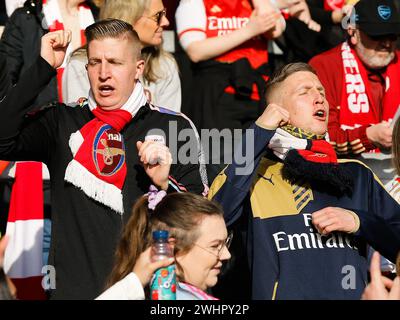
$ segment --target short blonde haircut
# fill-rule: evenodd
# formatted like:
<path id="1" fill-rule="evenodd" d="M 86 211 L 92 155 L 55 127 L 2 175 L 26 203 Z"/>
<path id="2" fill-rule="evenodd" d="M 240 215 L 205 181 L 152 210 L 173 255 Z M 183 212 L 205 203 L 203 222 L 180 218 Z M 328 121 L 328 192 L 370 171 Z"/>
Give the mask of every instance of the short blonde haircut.
<path id="1" fill-rule="evenodd" d="M 87 41 L 87 49 L 91 41 L 96 40 L 101 40 L 107 38 L 125 38 L 132 43 L 132 47 L 135 59 L 141 59 L 141 49 L 140 40 L 137 33 L 133 29 L 132 25 L 124 21 L 116 19 L 107 19 L 105 20 L 101 20 L 93 24 L 86 28 L 85 33 Z"/>

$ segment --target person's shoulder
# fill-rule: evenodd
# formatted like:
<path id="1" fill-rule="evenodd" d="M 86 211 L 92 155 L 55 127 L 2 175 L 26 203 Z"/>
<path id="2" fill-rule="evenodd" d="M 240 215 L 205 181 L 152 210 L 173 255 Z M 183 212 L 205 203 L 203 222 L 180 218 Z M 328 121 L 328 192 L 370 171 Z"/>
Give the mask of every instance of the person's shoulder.
<path id="1" fill-rule="evenodd" d="M 337 60 L 341 60 L 340 56 L 341 46 L 343 44 L 339 44 L 339 45 L 335 47 L 321 53 L 313 57 L 308 63 L 312 65 L 318 63 L 332 63 L 332 62 Z"/>
<path id="2" fill-rule="evenodd" d="M 37 0 L 30 0 L 25 2 L 23 6 L 15 9 L 13 13 L 11 14 L 10 19 L 17 19 L 22 17 L 33 16 L 37 16 L 41 14 L 42 8 L 42 2 Z"/>
<path id="3" fill-rule="evenodd" d="M 162 71 L 170 73 L 171 72 L 178 72 L 178 68 L 177 63 L 174 57 L 169 53 L 164 51 L 160 56 L 159 60 L 160 68 Z"/>
<path id="4" fill-rule="evenodd" d="M 203 5 L 203 7 L 206 1 L 207 3 L 207 0 L 181 0 L 179 3 L 178 8 L 182 7 L 189 6 L 189 7 L 195 5 Z"/>
<path id="5" fill-rule="evenodd" d="M 397 64 L 399 64 L 400 60 L 400 50 L 398 49 L 396 49 L 395 52 L 395 59 L 394 59 L 391 61 Z"/>
<path id="6" fill-rule="evenodd" d="M 87 48 L 81 47 L 72 52 L 68 59 L 68 63 L 81 64 L 85 65 L 87 62 L 87 53 L 86 49 Z"/>
<path id="7" fill-rule="evenodd" d="M 25 36 L 30 33 L 31 34 L 36 32 L 35 30 L 42 28 L 40 24 L 42 14 L 41 10 L 42 8 L 41 1 L 36 1 L 30 0 L 32 1 L 26 1 L 23 7 L 18 8 L 14 10 L 14 11 L 9 18 L 4 33 L 8 33 L 10 28 L 16 28 L 20 29 L 20 33 Z"/>
<path id="8" fill-rule="evenodd" d="M 87 75 L 86 70 L 86 65 L 88 62 L 87 58 L 86 51 L 84 48 L 80 48 L 75 51 L 67 58 L 67 62 L 65 68 L 65 72 L 63 73 L 67 73 L 71 70 L 73 70 L 76 72 L 83 73 L 81 74 Z"/>
<path id="9" fill-rule="evenodd" d="M 343 159 L 338 159 L 338 163 L 345 166 L 351 170 L 353 174 L 358 171 L 359 172 L 370 173 L 374 174 L 371 168 L 367 165 L 361 161 L 356 159 L 346 158 L 341 158 Z"/>
<path id="10" fill-rule="evenodd" d="M 147 104 L 146 109 L 147 107 L 150 112 L 151 116 L 155 118 L 155 119 L 159 119 L 160 122 L 165 122 L 168 127 L 168 125 L 169 121 L 175 121 L 179 125 L 177 126 L 190 127 L 195 128 L 195 127 L 192 121 L 184 114 L 180 112 L 177 112 L 161 106 L 157 106 L 152 104 Z"/>
<path id="11" fill-rule="evenodd" d="M 74 102 L 63 103 L 57 102 L 50 103 L 46 105 L 41 107 L 37 112 L 54 112 L 58 114 L 69 113 L 73 112 L 71 113 L 81 112 L 81 111 L 89 108 L 87 98 L 81 97 L 83 98 L 78 99 L 78 101 Z"/>

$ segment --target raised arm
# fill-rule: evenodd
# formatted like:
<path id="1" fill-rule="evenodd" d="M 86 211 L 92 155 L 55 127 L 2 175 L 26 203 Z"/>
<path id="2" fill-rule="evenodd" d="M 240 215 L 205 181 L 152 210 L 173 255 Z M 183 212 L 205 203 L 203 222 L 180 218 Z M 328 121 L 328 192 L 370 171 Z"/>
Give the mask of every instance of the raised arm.
<path id="1" fill-rule="evenodd" d="M 236 149 L 234 155 L 233 163 L 226 167 L 217 177 L 214 181 L 210 189 L 209 198 L 217 201 L 223 206 L 224 212 L 224 217 L 227 225 L 233 224 L 242 214 L 245 199 L 249 191 L 259 163 L 264 152 L 277 127 L 288 122 L 289 115 L 287 111 L 278 105 L 272 104 L 266 108 L 263 114 L 259 117 L 254 125 L 247 129 Z"/>
<path id="2" fill-rule="evenodd" d="M 46 144 L 49 140 L 50 134 L 42 121 L 36 121 L 35 116 L 26 117 L 26 114 L 30 111 L 30 107 L 36 97 L 47 84 L 55 74 L 55 68 L 61 65 L 65 55 L 65 51 L 70 40 L 70 33 L 67 31 L 57 31 L 59 32 L 49 33 L 42 38 L 42 50 L 41 55 L 33 65 L 23 74 L 18 82 L 8 93 L 0 103 L 0 109 L 2 113 L 2 117 L 0 117 L 0 158 L 6 160 L 44 160 L 45 156 Z"/>

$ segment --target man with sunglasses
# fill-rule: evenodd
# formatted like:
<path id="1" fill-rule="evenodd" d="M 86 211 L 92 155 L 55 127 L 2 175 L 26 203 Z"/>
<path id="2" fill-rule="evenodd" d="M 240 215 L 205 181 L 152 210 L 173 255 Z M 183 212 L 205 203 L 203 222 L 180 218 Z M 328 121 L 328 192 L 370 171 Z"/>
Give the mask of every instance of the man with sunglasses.
<path id="1" fill-rule="evenodd" d="M 361 0 L 355 6 L 347 28 L 348 40 L 342 44 L 313 58 L 310 63 L 317 72 L 320 79 L 326 90 L 328 102 L 330 106 L 329 123 L 328 127 L 330 140 L 339 155 L 356 155 L 374 171 L 385 184 L 393 178 L 393 171 L 384 170 L 391 168 L 390 155 L 383 154 L 391 147 L 392 128 L 390 124 L 395 115 L 400 102 L 400 97 L 397 93 L 400 87 L 400 65 L 395 43 L 400 32 L 400 15 L 393 0 Z M 379 149 L 384 152 L 376 154 Z"/>

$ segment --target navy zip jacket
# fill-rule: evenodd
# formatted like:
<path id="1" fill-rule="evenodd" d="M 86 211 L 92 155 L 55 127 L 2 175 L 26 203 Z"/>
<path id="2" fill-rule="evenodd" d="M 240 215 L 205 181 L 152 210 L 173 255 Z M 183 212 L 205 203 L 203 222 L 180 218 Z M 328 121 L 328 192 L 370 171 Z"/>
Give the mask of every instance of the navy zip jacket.
<path id="1" fill-rule="evenodd" d="M 254 145 L 244 139 L 241 148 L 235 151 L 245 155 L 248 147 L 254 147 L 254 158 L 242 167 L 235 159 L 242 159 L 235 155 L 234 161 L 215 180 L 210 190 L 210 196 L 222 204 L 227 224 L 232 225 L 244 214 L 249 215 L 247 242 L 247 249 L 252 279 L 252 299 L 360 299 L 368 280 L 367 273 L 366 244 L 368 243 L 385 256 L 393 261 L 400 248 L 400 207 L 387 192 L 368 167 L 355 160 L 339 160 L 339 165 L 347 168 L 354 175 L 354 190 L 352 196 L 335 196 L 327 187 L 325 191 L 318 191 L 312 187 L 312 181 L 305 181 L 292 185 L 283 179 L 281 174 L 282 162 L 275 157 L 266 154 L 266 148 L 275 131 L 264 129 L 255 124 L 249 129 L 254 131 Z M 360 217 L 360 227 L 356 234 L 349 234 L 334 232 L 326 236 L 320 235 L 311 222 L 311 213 L 326 207 L 338 207 L 354 211 Z"/>

